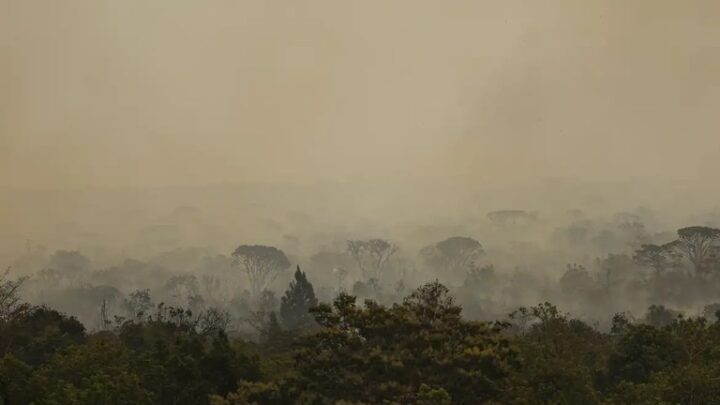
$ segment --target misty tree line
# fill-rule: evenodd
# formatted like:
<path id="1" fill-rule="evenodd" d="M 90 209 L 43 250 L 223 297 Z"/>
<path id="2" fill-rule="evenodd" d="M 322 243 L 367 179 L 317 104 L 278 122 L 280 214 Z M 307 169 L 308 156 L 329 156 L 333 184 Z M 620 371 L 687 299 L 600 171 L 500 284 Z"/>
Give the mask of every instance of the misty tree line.
<path id="1" fill-rule="evenodd" d="M 228 334 L 224 319 L 202 321 L 187 309 L 158 305 L 151 310 L 145 290 L 130 297 L 138 310 L 135 318 L 118 320 L 109 329 L 90 333 L 76 319 L 46 307 L 25 303 L 16 295 L 20 281 L 4 279 L 0 286 L 0 404 L 201 404 L 224 405 L 249 404 L 593 404 L 720 404 L 720 323 L 701 317 L 686 318 L 661 307 L 651 307 L 644 321 L 634 321 L 621 313 L 613 315 L 610 332 L 603 332 L 547 303 L 516 309 L 503 321 L 487 322 L 467 320 L 447 287 L 436 281 L 422 285 L 395 304 L 384 305 L 369 299 L 360 304 L 355 296 L 342 292 L 330 303 L 319 303 L 305 274 L 298 268 L 279 306 L 283 327 L 273 312 L 267 319 L 259 341 L 248 341 Z"/>
<path id="2" fill-rule="evenodd" d="M 384 239 L 348 240 L 345 252 L 320 252 L 310 261 L 328 273 L 329 285 L 318 287 L 298 265 L 278 300 L 272 285 L 288 271 L 292 260 L 278 247 L 242 244 L 229 255 L 203 258 L 208 269 L 224 269 L 216 273 L 169 274 L 147 263 L 130 260 L 115 268 L 93 271 L 91 261 L 78 251 L 59 251 L 50 256 L 49 265 L 31 278 L 12 279 L 8 270 L 0 283 L 0 395 L 6 403 L 62 404 L 67 403 L 160 403 L 267 404 L 482 403 L 717 403 L 720 392 L 715 346 L 720 340 L 716 311 L 720 310 L 720 298 L 716 293 L 720 278 L 720 229 L 695 226 L 678 229 L 676 238 L 661 244 L 639 243 L 632 254 L 618 253 L 598 258 L 594 270 L 573 262 L 555 283 L 522 271 L 502 272 L 484 261 L 488 254 L 480 241 L 458 235 L 421 248 L 416 257 L 440 279 L 452 275 L 462 277 L 459 285 L 447 287 L 438 280 L 412 288 L 407 263 L 398 259 L 399 245 Z M 86 315 L 82 324 L 71 310 L 30 304 L 25 298 L 40 290 L 39 298 L 63 290 Z M 142 279 L 160 288 L 136 288 L 131 278 Z M 544 302 L 550 296 L 554 304 L 524 305 L 526 301 Z M 640 312 L 627 311 L 628 306 L 645 308 Z M 358 278 L 349 284 L 353 270 Z"/>
<path id="3" fill-rule="evenodd" d="M 382 239 L 348 240 L 344 250 L 321 249 L 305 264 L 314 276 L 319 297 L 329 301 L 342 290 L 387 304 L 398 300 L 419 281 L 437 278 L 447 284 L 472 319 L 491 320 L 500 318 L 515 307 L 548 300 L 559 304 L 587 320 L 597 321 L 616 311 L 641 312 L 651 304 L 662 304 L 697 313 L 706 305 L 714 303 L 712 280 L 718 269 L 717 229 L 707 227 L 689 227 L 678 230 L 676 238 L 655 245 L 636 219 L 630 218 L 621 223 L 621 228 L 635 239 L 633 251 L 625 253 L 611 253 L 580 264 L 571 261 L 562 276 L 552 279 L 530 268 L 494 267 L 481 242 L 469 237 L 451 237 L 428 245 L 418 251 L 414 258 L 392 241 Z M 30 301 L 45 303 L 76 315 L 91 328 L 100 327 L 115 316 L 134 316 L 133 296 L 145 292 L 149 302 L 186 307 L 197 313 L 209 309 L 228 313 L 231 323 L 241 329 L 252 324 L 253 313 L 261 309 L 276 310 L 279 303 L 275 281 L 287 279 L 291 262 L 299 259 L 273 246 L 241 245 L 229 255 L 202 256 L 202 261 L 194 271 L 172 272 L 172 261 L 191 261 L 204 253 L 187 249 L 168 253 L 170 264 L 160 265 L 129 259 L 118 265 L 96 271 L 90 260 L 78 251 L 56 251 L 47 263 L 24 284 L 23 293 Z M 535 220 L 536 215 L 522 211 L 499 211 L 488 214 L 500 227 Z M 572 239 L 583 240 L 582 228 L 574 224 L 565 231 Z M 519 245 L 508 248 L 510 256 L 527 256 L 528 246 Z"/>
<path id="4" fill-rule="evenodd" d="M 397 244 L 383 239 L 348 240 L 344 251 L 321 250 L 310 258 L 310 269 L 316 269 L 316 288 L 321 299 L 328 301 L 342 291 L 388 304 L 400 300 L 419 280 L 436 278 L 446 283 L 465 309 L 466 317 L 481 320 L 500 319 L 515 307 L 550 300 L 588 321 L 601 323 L 607 329 L 606 315 L 621 311 L 639 313 L 650 305 L 664 305 L 699 314 L 703 306 L 715 304 L 714 285 L 720 266 L 717 228 L 695 226 L 679 229 L 676 239 L 656 245 L 640 237 L 633 253 L 613 253 L 597 258 L 591 266 L 569 263 L 563 275 L 554 280 L 529 270 L 497 268 L 487 261 L 487 254 L 481 242 L 469 237 L 451 237 L 421 248 L 416 256 L 420 267 L 432 271 L 419 276 L 415 264 L 397 253 L 402 252 Z M 91 261 L 78 251 L 58 251 L 51 256 L 48 264 L 25 282 L 23 293 L 30 301 L 48 304 L 77 316 L 90 328 L 102 328 L 116 317 L 131 318 L 161 302 L 168 306 L 187 308 L 199 316 L 206 312 L 220 314 L 237 329 L 250 333 L 257 332 L 259 314 L 277 311 L 280 303 L 273 285 L 280 277 L 285 281 L 292 261 L 282 250 L 272 246 L 241 245 L 228 256 L 206 256 L 197 272 L 173 273 L 155 265 L 130 259 L 118 266 L 94 271 Z M 502 211 L 491 213 L 500 224 L 513 223 L 533 216 L 520 211 Z M 518 256 L 524 254 L 523 246 L 512 247 Z M 197 253 L 180 252 L 179 258 Z M 624 226 L 637 228 L 637 224 L 629 223 Z"/>

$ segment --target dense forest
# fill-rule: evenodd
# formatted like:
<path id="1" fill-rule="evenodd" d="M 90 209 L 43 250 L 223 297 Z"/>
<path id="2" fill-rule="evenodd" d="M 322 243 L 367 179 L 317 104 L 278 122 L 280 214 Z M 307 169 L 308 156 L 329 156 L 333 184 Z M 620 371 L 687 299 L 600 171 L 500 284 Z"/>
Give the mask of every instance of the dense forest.
<path id="1" fill-rule="evenodd" d="M 611 254 L 596 260 L 595 269 L 571 263 L 554 283 L 520 270 L 503 271 L 483 263 L 487 253 L 480 241 L 459 235 L 426 246 L 417 252 L 416 265 L 434 270 L 437 277 L 410 287 L 409 262 L 398 258 L 399 246 L 384 239 L 348 240 L 344 251 L 316 253 L 309 262 L 329 274 L 317 285 L 299 265 L 294 267 L 282 249 L 261 245 L 240 245 L 228 256 L 203 257 L 204 269 L 194 273 L 167 275 L 160 267 L 132 259 L 110 269 L 94 269 L 91 260 L 78 251 L 55 251 L 34 275 L 14 278 L 10 269 L 4 273 L 0 291 L 0 394 L 3 404 L 526 404 L 720 404 L 720 302 L 712 302 L 720 285 L 720 229 L 698 225 L 679 229 L 672 240 L 655 245 L 639 223 L 631 222 L 620 227 L 638 237 L 633 254 Z M 525 212 L 498 212 L 490 216 L 502 223 L 534 220 Z M 280 275 L 290 276 L 278 299 L 273 289 Z M 523 306 L 528 297 L 553 297 L 554 301 Z M 646 305 L 642 313 L 623 310 L 621 305 Z M 121 294 L 141 279 L 148 286 Z M 350 272 L 358 277 L 352 285 L 347 282 Z"/>
<path id="2" fill-rule="evenodd" d="M 510 0 L 395 0 L 391 1 L 285 0 L 0 0 L 0 405 L 625 405 L 720 405 L 720 189 L 716 187 L 720 165 L 720 0 Z"/>

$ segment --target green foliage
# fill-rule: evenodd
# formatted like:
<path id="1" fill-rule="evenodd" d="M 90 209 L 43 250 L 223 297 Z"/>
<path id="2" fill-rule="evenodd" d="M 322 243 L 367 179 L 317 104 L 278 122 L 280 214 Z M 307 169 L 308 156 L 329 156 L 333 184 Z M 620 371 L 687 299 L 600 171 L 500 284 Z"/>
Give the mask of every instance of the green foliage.
<path id="1" fill-rule="evenodd" d="M 672 337 L 667 330 L 648 325 L 631 325 L 624 334 L 609 357 L 608 362 L 608 371 L 610 380 L 615 383 L 625 382 L 636 383 L 647 382 L 654 373 L 662 370 L 674 364 L 677 358 L 678 354 L 674 348 Z"/>
<path id="2" fill-rule="evenodd" d="M 307 279 L 306 275 L 302 272 L 298 266 L 293 280 L 281 300 L 280 309 L 280 316 L 283 326 L 289 330 L 299 330 L 306 331 L 315 328 L 317 325 L 309 311 L 318 304 L 312 284 Z"/>
<path id="3" fill-rule="evenodd" d="M 34 395 L 34 391 L 28 382 L 32 375 L 32 368 L 11 354 L 7 354 L 0 362 L 0 404 L 25 404 L 30 403 Z"/>
<path id="4" fill-rule="evenodd" d="M 231 347 L 226 335 L 221 331 L 209 340 L 185 325 L 166 320 L 157 320 L 142 324 L 129 323 L 123 326 L 119 332 L 119 338 L 133 353 L 142 381 L 155 395 L 158 404 L 198 404 L 207 403 L 210 394 L 225 394 L 236 389 L 238 381 L 245 379 L 253 380 L 259 378 L 259 366 L 256 360 L 238 354 Z"/>
<path id="5" fill-rule="evenodd" d="M 670 325 L 678 320 L 678 319 L 681 314 L 675 311 L 666 308 L 662 305 L 651 305 L 648 310 L 645 316 L 645 322 L 651 325 L 658 327 L 662 327 Z"/>
<path id="6" fill-rule="evenodd" d="M 604 353 L 607 349 L 608 341 L 602 334 L 580 321 L 571 319 L 549 303 L 544 303 L 534 307 L 519 309 L 511 315 L 515 328 L 520 334 L 516 341 L 522 357 L 522 370 L 515 375 L 514 396 L 530 403 L 573 404 L 584 403 L 588 404 L 599 403 L 599 398 L 594 386 L 599 372 L 603 368 L 605 360 Z"/>
<path id="7" fill-rule="evenodd" d="M 444 389 L 440 388 L 432 388 L 425 384 L 422 384 L 419 389 L 416 395 L 416 400 L 417 405 L 449 405 L 453 403 L 450 396 Z"/>
<path id="8" fill-rule="evenodd" d="M 35 366 L 45 362 L 56 352 L 66 347 L 83 342 L 86 336 L 84 326 L 74 318 L 68 317 L 54 310 L 44 307 L 34 307 L 6 324 L 0 326 L 2 332 L 0 336 L 0 355 L 11 353 L 27 364 Z"/>
<path id="9" fill-rule="evenodd" d="M 35 403 L 42 404 L 128 404 L 153 404 L 153 397 L 150 391 L 143 387 L 141 376 L 132 369 L 130 362 L 130 352 L 115 340 L 98 339 L 86 345 L 78 345 L 67 349 L 57 355 L 48 363 L 37 369 L 30 380 L 36 396 Z"/>
<path id="10" fill-rule="evenodd" d="M 718 364 L 720 353 L 717 348 L 720 343 L 720 331 L 716 325 L 708 326 L 704 318 L 681 319 L 663 328 L 657 328 L 647 325 L 631 325 L 618 345 L 615 353 L 611 357 L 608 370 L 616 385 L 610 393 L 611 403 L 666 404 L 720 404 L 720 368 Z"/>
<path id="11" fill-rule="evenodd" d="M 87 334 L 79 321 L 44 307 L 29 307 L 0 322 L 0 404 L 26 405 L 155 404 L 169 405 L 310 404 L 316 405 L 403 404 L 423 405 L 474 404 L 657 404 L 720 405 L 720 323 L 702 318 L 687 318 L 661 306 L 651 306 L 640 323 L 624 314 L 615 314 L 608 334 L 573 317 L 547 302 L 531 307 L 519 307 L 505 323 L 468 322 L 446 287 L 436 281 L 422 286 L 397 303 L 388 307 L 367 299 L 361 306 L 353 295 L 339 294 L 331 304 L 321 303 L 310 310 L 318 329 L 283 330 L 274 312 L 268 311 L 259 343 L 229 338 L 221 322 L 210 322 L 214 327 L 203 327 L 202 316 L 182 308 L 157 305 L 155 312 L 121 322 L 114 330 Z M 284 298 L 286 319 L 303 320 L 300 309 L 314 302 L 314 291 L 300 269 Z M 145 302 L 145 294 L 140 291 L 138 302 Z M 705 313 L 716 312 L 711 305 Z"/>
<path id="12" fill-rule="evenodd" d="M 211 400 L 211 405 L 251 405 L 274 404 L 280 405 L 301 403 L 298 392 L 288 390 L 288 386 L 284 384 L 256 382 L 243 382 L 240 387 L 236 392 L 231 393 L 224 398 L 220 396 L 213 396 Z"/>
<path id="13" fill-rule="evenodd" d="M 125 321 L 115 332 L 100 332 L 87 337 L 82 326 L 76 320 L 39 306 L 7 326 L 8 333 L 2 335 L 5 355 L 0 364 L 0 396 L 2 403 L 47 405 L 64 404 L 158 404 L 189 405 L 208 403 L 212 394 L 224 395 L 236 390 L 240 381 L 260 379 L 258 359 L 235 352 L 223 330 L 213 330 L 212 334 L 197 332 L 191 312 L 176 308 L 159 309 L 154 316 L 143 322 Z"/>
<path id="14" fill-rule="evenodd" d="M 461 308 L 455 305 L 446 288 L 435 281 L 420 288 L 401 303 L 387 308 L 369 300 L 363 307 L 357 306 L 353 296 L 340 295 L 331 306 L 323 303 L 314 310 L 318 322 L 325 328 L 307 339 L 297 357 L 297 384 L 306 391 L 316 393 L 326 403 L 342 400 L 354 402 L 375 403 L 383 402 L 412 403 L 423 384 L 443 389 L 458 404 L 488 403 L 501 398 L 506 391 L 516 354 L 506 339 L 500 336 L 500 327 L 483 323 L 465 321 L 460 317 Z"/>

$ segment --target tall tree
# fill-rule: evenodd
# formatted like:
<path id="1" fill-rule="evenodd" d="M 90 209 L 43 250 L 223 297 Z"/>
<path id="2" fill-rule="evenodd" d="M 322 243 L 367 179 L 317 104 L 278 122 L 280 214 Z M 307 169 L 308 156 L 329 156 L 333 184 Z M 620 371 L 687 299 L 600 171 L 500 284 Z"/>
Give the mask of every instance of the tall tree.
<path id="1" fill-rule="evenodd" d="M 259 245 L 241 245 L 233 252 L 234 264 L 242 269 L 248 276 L 250 283 L 251 293 L 256 296 L 265 289 L 285 270 L 291 265 L 283 251 L 274 247 Z"/>
<path id="2" fill-rule="evenodd" d="M 276 312 L 278 305 L 278 301 L 273 291 L 263 290 L 258 296 L 254 297 L 252 308 L 246 321 L 261 335 L 266 334 L 269 327 L 270 327 L 272 318 L 276 318 L 275 312 Z"/>
<path id="3" fill-rule="evenodd" d="M 298 265 L 293 279 L 281 300 L 280 311 L 280 316 L 284 327 L 289 330 L 301 330 L 311 328 L 316 324 L 312 315 L 309 311 L 313 307 L 317 306 L 318 302 L 312 285 L 308 280 L 305 273 L 303 273 Z"/>
<path id="4" fill-rule="evenodd" d="M 9 278 L 10 268 L 8 268 L 2 273 L 0 273 L 0 322 L 4 322 L 10 320 L 19 314 L 21 310 L 26 309 L 27 306 L 22 304 L 19 294 L 19 290 L 26 278 L 21 278 L 16 280 L 12 280 Z"/>
<path id="5" fill-rule="evenodd" d="M 480 259 L 485 253 L 481 244 L 473 238 L 456 236 L 426 247 L 421 250 L 420 254 L 427 265 L 432 267 L 445 269 L 451 271 L 468 271 L 473 263 Z"/>
<path id="6" fill-rule="evenodd" d="M 683 252 L 693 265 L 696 275 L 703 276 L 707 273 L 706 261 L 712 251 L 713 246 L 720 238 L 720 229 L 701 226 L 693 226 L 691 227 L 682 228 L 677 231 L 678 235 L 678 239 L 674 245 Z"/>
<path id="7" fill-rule="evenodd" d="M 131 320 L 142 320 L 148 316 L 149 316 L 148 311 L 154 306 L 150 294 L 149 289 L 144 289 L 142 290 L 137 290 L 129 294 L 127 298 L 123 302 L 123 306 Z"/>
<path id="8" fill-rule="evenodd" d="M 398 248 L 395 244 L 383 239 L 371 239 L 367 240 L 348 240 L 347 245 L 347 250 L 350 255 L 357 263 L 365 278 L 379 278 L 380 274 L 384 269 L 387 263 L 393 255 L 397 252 Z"/>
<path id="9" fill-rule="evenodd" d="M 674 248 L 674 244 L 670 243 L 665 245 L 646 244 L 641 245 L 640 249 L 636 250 L 633 256 L 633 260 L 638 264 L 653 269 L 656 277 L 660 276 L 666 271 L 678 267 L 681 256 Z"/>

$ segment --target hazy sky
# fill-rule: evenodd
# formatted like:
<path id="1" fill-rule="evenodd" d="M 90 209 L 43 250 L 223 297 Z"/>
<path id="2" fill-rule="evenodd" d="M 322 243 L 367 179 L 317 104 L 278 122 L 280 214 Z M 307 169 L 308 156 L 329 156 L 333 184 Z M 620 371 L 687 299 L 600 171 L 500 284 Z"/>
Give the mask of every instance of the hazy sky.
<path id="1" fill-rule="evenodd" d="M 551 177 L 616 180 L 638 177 L 713 180 L 720 168 L 720 2 L 716 0 L 453 1 L 151 0 L 0 0 L 0 185 L 40 187 L 198 184 L 253 181 L 309 183 L 326 180 L 435 180 L 495 184 Z"/>

